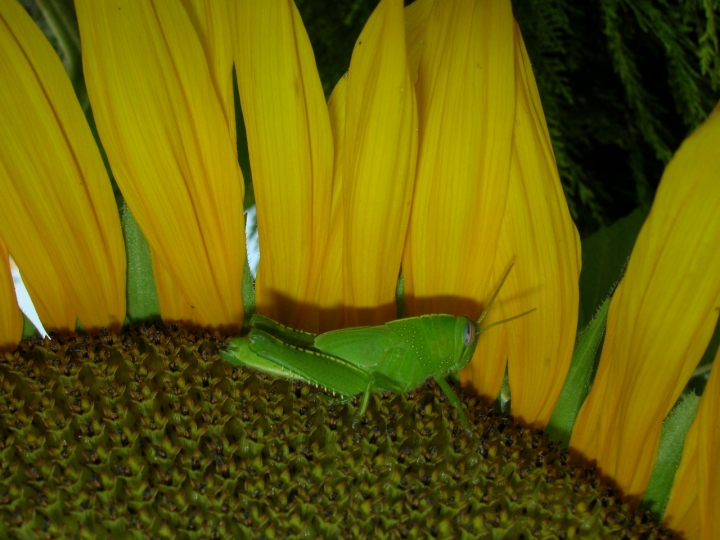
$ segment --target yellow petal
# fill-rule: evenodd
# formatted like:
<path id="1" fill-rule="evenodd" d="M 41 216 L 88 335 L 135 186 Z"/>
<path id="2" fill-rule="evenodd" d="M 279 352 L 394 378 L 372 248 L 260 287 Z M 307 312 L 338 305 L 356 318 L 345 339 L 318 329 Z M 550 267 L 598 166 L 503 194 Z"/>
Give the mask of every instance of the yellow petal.
<path id="1" fill-rule="evenodd" d="M 153 274 L 155 282 L 159 305 L 162 316 L 165 321 L 197 321 L 197 317 L 194 308 L 182 294 L 178 294 L 178 287 L 171 274 L 163 265 L 160 260 L 151 249 L 151 254 L 153 266 Z"/>
<path id="2" fill-rule="evenodd" d="M 328 108 L 334 143 L 334 171 L 330 225 L 330 229 L 316 302 L 320 310 L 318 325 L 318 332 L 324 332 L 344 327 L 343 280 L 343 267 L 344 210 L 342 184 L 342 175 L 343 169 L 342 151 L 345 147 L 343 140 L 345 132 L 345 121 L 347 86 L 347 76 L 343 76 L 336 85 L 329 99 Z"/>
<path id="3" fill-rule="evenodd" d="M 515 103 L 515 93 L 513 20 L 510 3 L 503 0 L 481 1 L 464 0 L 456 2 L 434 2 L 425 34 L 416 87 L 419 112 L 419 152 L 414 199 L 403 264 L 406 310 L 410 316 L 428 313 L 449 313 L 477 318 L 496 287 L 500 272 L 493 272 L 508 188 Z M 504 337 L 502 330 L 480 339 L 475 366 L 479 392 L 496 395 L 505 369 Z M 490 318 L 500 312 L 494 309 Z"/>
<path id="4" fill-rule="evenodd" d="M 346 117 L 343 155 L 343 201 L 344 207 L 343 271 L 347 326 L 354 326 L 382 324 L 396 317 L 395 295 L 410 210 L 417 152 L 417 113 L 414 94 L 406 62 L 403 6 L 401 0 L 383 0 L 370 17 L 355 45 L 347 80 Z"/>
<path id="5" fill-rule="evenodd" d="M 10 270 L 8 253 L 3 243 L 0 240 L 0 352 L 4 349 L 14 349 L 22 337 L 23 323 L 22 315 L 17 302 L 13 278 Z"/>
<path id="6" fill-rule="evenodd" d="M 236 3 L 237 46 L 235 56 L 238 84 L 246 129 L 257 207 L 261 258 L 256 281 L 256 299 L 258 312 L 291 326 L 313 331 L 317 328 L 316 292 L 326 247 L 332 200 L 333 153 L 332 137 L 327 108 L 309 40 L 297 10 L 291 0 L 243 0 Z"/>
<path id="7" fill-rule="evenodd" d="M 418 70 L 424 47 L 427 28 L 434 0 L 417 0 L 405 8 L 405 26 L 408 70 L 411 76 L 411 80 L 414 85 L 417 81 L 418 75 Z"/>
<path id="8" fill-rule="evenodd" d="M 715 358 L 715 362 L 705 389 L 695 418 L 685 439 L 682 458 L 674 479 L 673 485 L 666 509 L 664 525 L 682 534 L 689 540 L 700 539 L 714 540 L 720 537 L 720 498 L 716 489 L 720 482 L 720 430 L 717 425 L 720 414 L 720 350 Z"/>
<path id="9" fill-rule="evenodd" d="M 219 82 L 216 59 L 231 57 L 218 51 L 210 60 L 206 55 L 207 43 L 196 31 L 187 12 L 179 5 L 161 1 L 140 3 L 127 0 L 95 1 L 83 0 L 76 3 L 82 41 L 85 77 L 99 131 L 118 184 L 154 254 L 178 288 L 169 294 L 180 294 L 193 307 L 194 316 L 190 322 L 206 326 L 240 326 L 243 317 L 241 279 L 245 258 L 242 176 L 237 161 L 234 130 L 228 117 L 227 83 Z M 209 62 L 216 66 L 213 72 L 209 67 Z"/>
<path id="10" fill-rule="evenodd" d="M 125 255 L 119 218 L 109 180 L 98 150 L 62 64 L 45 38 L 20 5 L 15 2 L 0 2 L 0 80 L 11 81 L 0 93 L 0 122 L 2 126 L 0 150 L 0 236 L 19 267 L 42 322 L 47 329 L 74 330 L 78 318 L 86 329 L 121 326 L 125 316 Z"/>
<path id="11" fill-rule="evenodd" d="M 493 287 L 490 278 L 507 195 L 514 110 L 513 21 L 509 2 L 499 0 L 478 2 L 466 1 L 435 3 L 430 17 L 416 88 L 419 112 L 419 152 L 416 185 L 403 269 L 405 277 L 407 311 L 411 316 L 426 313 L 452 313 L 477 317 L 480 313 L 480 301 L 489 297 Z"/>
<path id="12" fill-rule="evenodd" d="M 604 473 L 612 476 L 628 494 L 639 495 L 645 490 L 655 460 L 662 422 L 676 401 L 705 349 L 715 326 L 720 305 L 720 249 L 720 221 L 717 216 L 720 205 L 720 158 L 720 115 L 717 108 L 710 118 L 685 141 L 665 170 L 651 212 L 642 229 L 630 259 L 626 274 L 615 294 L 610 307 L 605 341 L 596 378 L 592 390 L 579 415 L 572 435 L 571 446 L 596 461 Z"/>
<path id="13" fill-rule="evenodd" d="M 499 260 L 514 260 L 515 265 L 503 290 L 502 317 L 509 317 L 533 309 L 537 311 L 509 323 L 505 329 L 508 335 L 508 367 L 513 416 L 544 427 L 550 419 L 565 380 L 574 349 L 579 299 L 580 249 L 577 231 L 570 215 L 561 184 L 535 80 L 519 28 L 516 23 L 516 107 L 511 178 L 499 249 Z"/>
<path id="14" fill-rule="evenodd" d="M 208 65 L 212 82 L 218 95 L 218 99 L 223 110 L 230 134 L 234 142 L 236 138 L 235 123 L 235 112 L 233 92 L 232 71 L 229 67 L 233 65 L 233 36 L 228 15 L 228 8 L 226 0 L 181 0 L 203 49 Z"/>

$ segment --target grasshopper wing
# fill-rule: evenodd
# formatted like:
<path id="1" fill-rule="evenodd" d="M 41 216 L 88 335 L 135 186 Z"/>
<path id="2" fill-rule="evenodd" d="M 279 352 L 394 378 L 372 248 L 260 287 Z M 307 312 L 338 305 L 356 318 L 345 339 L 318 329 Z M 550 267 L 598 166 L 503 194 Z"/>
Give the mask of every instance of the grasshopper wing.
<path id="1" fill-rule="evenodd" d="M 367 391 L 370 384 L 370 378 L 366 372 L 354 365 L 339 358 L 318 352 L 297 347 L 283 342 L 262 330 L 254 328 L 248 335 L 251 350 L 260 356 L 275 363 L 293 373 L 300 376 L 310 382 L 347 396 L 353 396 Z"/>
<path id="2" fill-rule="evenodd" d="M 374 372 L 376 367 L 383 362 L 387 362 L 392 357 L 408 348 L 407 344 L 395 333 L 384 326 L 367 326 L 331 331 L 317 336 L 314 343 L 316 349 L 326 354 L 341 358 L 369 373 Z"/>

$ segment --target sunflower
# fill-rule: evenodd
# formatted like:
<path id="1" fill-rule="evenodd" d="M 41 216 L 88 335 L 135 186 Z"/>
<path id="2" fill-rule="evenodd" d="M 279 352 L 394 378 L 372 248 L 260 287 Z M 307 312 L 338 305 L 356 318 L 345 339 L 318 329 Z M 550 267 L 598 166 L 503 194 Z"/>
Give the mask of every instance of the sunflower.
<path id="1" fill-rule="evenodd" d="M 244 180 L 238 161 L 234 80 L 239 94 L 254 186 L 262 257 L 255 282 L 256 311 L 289 326 L 317 333 L 343 327 L 381 324 L 396 317 L 397 278 L 402 269 L 405 316 L 440 313 L 478 317 L 510 264 L 514 268 L 487 319 L 491 323 L 531 309 L 537 310 L 483 338 L 462 378 L 482 396 L 497 397 L 507 369 L 512 416 L 540 429 L 550 426 L 573 358 L 579 301 L 580 243 L 563 194 L 532 69 L 508 0 L 417 1 L 404 9 L 401 0 L 381 0 L 357 41 L 348 71 L 325 101 L 307 34 L 292 1 L 186 3 L 76 0 L 85 85 L 107 166 L 61 62 L 34 23 L 14 0 L 0 0 L 0 79 L 8 82 L 0 95 L 0 216 L 0 345 L 16 346 L 24 330 L 7 264 L 8 254 L 16 261 L 44 326 L 54 332 L 117 330 L 142 316 L 129 299 L 136 280 L 127 232 L 135 221 L 148 243 L 159 313 L 164 321 L 240 332 L 245 317 L 242 284 L 245 263 Z M 685 141 L 664 173 L 655 201 L 609 308 L 606 335 L 596 375 L 572 429 L 570 450 L 591 460 L 629 496 L 642 499 L 653 473 L 664 423 L 711 338 L 720 305 L 720 222 L 714 217 L 720 205 L 720 114 L 715 113 Z M 720 378 L 714 369 L 687 437 L 665 513 L 665 524 L 691 538 L 720 538 L 717 455 Z M 123 196 L 122 224 L 108 170 Z"/>

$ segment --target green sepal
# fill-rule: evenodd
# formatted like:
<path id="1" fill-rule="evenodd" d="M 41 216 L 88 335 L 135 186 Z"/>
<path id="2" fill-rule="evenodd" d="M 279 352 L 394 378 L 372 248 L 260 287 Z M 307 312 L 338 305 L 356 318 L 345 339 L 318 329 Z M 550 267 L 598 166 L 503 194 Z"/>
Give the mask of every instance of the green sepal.
<path id="1" fill-rule="evenodd" d="M 235 124 L 237 157 L 244 181 L 244 196 L 243 207 L 246 212 L 255 204 L 255 198 L 254 189 L 252 181 L 252 170 L 250 164 L 250 160 L 246 128 L 237 84 L 237 73 L 233 68 L 232 76 L 234 107 L 236 119 Z"/>
<path id="2" fill-rule="evenodd" d="M 569 443 L 574 424 L 580 409 L 589 391 L 592 379 L 595 371 L 597 351 L 603 339 L 610 301 L 608 297 L 602 304 L 595 316 L 578 338 L 569 370 L 561 393 L 546 430 L 551 440 L 558 441 L 567 447 Z"/>
<path id="3" fill-rule="evenodd" d="M 585 328 L 592 318 L 597 307 L 614 287 L 629 257 L 643 223 L 649 211 L 641 207 L 636 209 L 627 216 L 618 220 L 608 227 L 602 227 L 598 231 L 582 241 L 582 257 L 583 265 L 579 283 L 580 289 L 580 307 L 578 321 L 578 329 Z"/>
<path id="4" fill-rule="evenodd" d="M 242 294 L 244 314 L 243 329 L 245 332 L 249 330 L 252 316 L 256 313 L 255 292 L 255 287 L 254 282 L 249 265 L 248 258 L 246 257 L 242 280 Z"/>
<path id="5" fill-rule="evenodd" d="M 127 257 L 127 317 L 131 323 L 148 322 L 160 322 L 160 310 L 156 287 L 154 279 L 152 263 L 149 246 L 138 225 L 126 204 L 121 210 L 121 222 Z"/>
<path id="6" fill-rule="evenodd" d="M 61 59 L 71 81 L 77 92 L 78 87 L 82 87 L 84 93 L 84 83 L 82 69 L 80 38 L 73 0 L 34 0 L 41 13 L 46 24 L 37 24 L 46 35 Z"/>
<path id="7" fill-rule="evenodd" d="M 678 402 L 665 420 L 663 424 L 657 458 L 650 480 L 642 501 L 642 506 L 655 513 L 660 519 L 664 513 L 676 472 L 681 460 L 686 435 L 695 417 L 700 401 L 700 396 L 693 394 L 688 394 Z"/>
<path id="8" fill-rule="evenodd" d="M 23 324 L 22 335 L 21 339 L 23 340 L 40 335 L 40 333 L 33 323 L 25 314 L 26 313 L 21 312 L 23 320 Z"/>
<path id="9" fill-rule="evenodd" d="M 686 385 L 683 391 L 683 395 L 694 393 L 698 395 L 702 395 L 708 381 L 710 371 L 714 363 L 714 360 L 720 346 L 720 319 L 716 324 L 713 334 L 699 363 Z"/>
<path id="10" fill-rule="evenodd" d="M 404 277 L 402 271 L 399 275 L 396 287 L 396 318 L 399 319 L 403 318 L 404 314 Z"/>
<path id="11" fill-rule="evenodd" d="M 509 382 L 509 375 L 507 365 L 505 371 L 501 388 L 493 404 L 501 413 L 510 415 L 511 410 L 511 392 Z"/>

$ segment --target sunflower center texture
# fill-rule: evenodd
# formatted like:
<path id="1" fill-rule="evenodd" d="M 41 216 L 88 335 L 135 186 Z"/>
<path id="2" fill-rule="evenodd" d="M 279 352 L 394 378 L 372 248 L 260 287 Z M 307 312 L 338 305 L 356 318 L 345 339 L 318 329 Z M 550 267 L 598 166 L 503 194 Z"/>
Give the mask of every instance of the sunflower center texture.
<path id="1" fill-rule="evenodd" d="M 464 399 L 474 431 L 467 432 L 440 389 L 430 381 L 409 394 L 375 393 L 361 424 L 352 426 L 357 403 L 338 403 L 310 385 L 275 378 L 233 366 L 218 356 L 226 336 L 172 326 L 131 328 L 118 335 L 70 336 L 28 340 L 0 358 L 0 537 L 32 537 L 283 538 L 672 538 L 672 534 L 657 527 L 649 514 L 636 511 L 589 469 L 569 462 L 568 453 L 542 435 L 474 399 Z"/>

